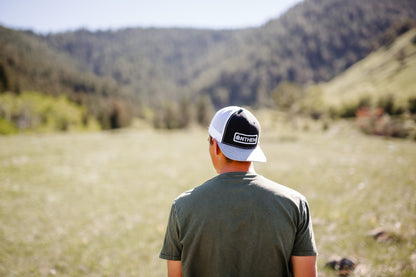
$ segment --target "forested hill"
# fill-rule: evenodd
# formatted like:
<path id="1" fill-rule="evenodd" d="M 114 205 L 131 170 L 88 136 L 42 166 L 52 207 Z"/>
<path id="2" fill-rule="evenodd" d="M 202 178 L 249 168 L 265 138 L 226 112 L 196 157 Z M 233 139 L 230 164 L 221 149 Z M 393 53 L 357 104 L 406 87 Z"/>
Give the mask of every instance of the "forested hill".
<path id="1" fill-rule="evenodd" d="M 239 31 L 222 31 L 187 29 L 176 29 L 132 28 L 113 32 L 109 31 L 92 33 L 86 30 L 47 36 L 44 40 L 55 50 L 68 54 L 79 63 L 79 69 L 101 77 L 109 77 L 122 86 L 132 89 L 132 93 L 140 94 L 141 99 L 147 102 L 157 102 L 163 99 L 177 99 L 186 95 L 187 87 L 191 86 L 195 78 L 209 67 L 215 67 L 217 59 L 226 56 L 225 50 L 234 44 L 234 38 Z"/>
<path id="2" fill-rule="evenodd" d="M 120 109 L 134 113 L 146 106 L 155 107 L 162 101 L 178 101 L 185 98 L 196 101 L 201 95 L 208 95 L 216 107 L 228 104 L 270 105 L 270 94 L 283 80 L 303 84 L 329 80 L 382 45 L 391 41 L 414 24 L 416 16 L 416 2 L 412 0 L 305 0 L 280 17 L 257 28 L 234 30 L 132 28 L 115 31 L 105 31 L 91 32 L 86 30 L 46 35 L 0 28 L 0 91 L 38 90 L 50 94 L 66 93 L 73 99 L 88 106 L 92 114 L 102 118 Z"/>
<path id="3" fill-rule="evenodd" d="M 236 53 L 233 62 L 240 65 L 230 70 L 223 68 L 217 71 L 218 76 L 216 80 L 206 85 L 203 90 L 212 95 L 216 103 L 226 104 L 231 99 L 240 102 L 258 103 L 265 104 L 269 102 L 269 94 L 281 81 L 288 81 L 303 84 L 329 80 L 382 45 L 392 40 L 399 34 L 408 28 L 402 28 L 404 22 L 410 22 L 413 26 L 416 13 L 416 1 L 372 0 L 367 1 L 353 0 L 310 0 L 302 3 L 293 8 L 278 19 L 269 22 L 260 28 L 252 30 L 245 37 L 246 46 L 244 50 Z M 222 97 L 215 97 L 218 93 Z"/>

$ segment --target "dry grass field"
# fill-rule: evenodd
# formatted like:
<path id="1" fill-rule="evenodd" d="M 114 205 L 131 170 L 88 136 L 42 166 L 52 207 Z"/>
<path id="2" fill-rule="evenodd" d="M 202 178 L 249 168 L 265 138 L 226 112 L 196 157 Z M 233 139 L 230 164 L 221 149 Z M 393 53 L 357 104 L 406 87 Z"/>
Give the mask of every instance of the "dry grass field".
<path id="1" fill-rule="evenodd" d="M 0 137 L 0 276 L 166 276 L 166 263 L 158 257 L 172 200 L 183 191 L 198 185 L 214 175 L 207 152 L 208 144 L 206 130 L 199 129 L 171 132 L 132 129 L 115 132 L 64 134 L 23 135 Z M 271 179 L 300 191 L 309 199 L 319 253 L 319 276 L 336 276 L 335 272 L 325 268 L 325 264 L 331 259 L 347 257 L 358 263 L 352 276 L 416 276 L 416 142 L 365 136 L 356 131 L 354 125 L 337 123 L 324 132 L 310 124 L 307 131 L 295 131 L 289 126 L 275 123 L 273 118 L 261 115 L 264 120 L 262 146 L 268 157 L 267 164 L 256 164 L 256 170 Z M 368 234 L 379 227 L 385 231 L 385 239 L 376 240 Z"/>

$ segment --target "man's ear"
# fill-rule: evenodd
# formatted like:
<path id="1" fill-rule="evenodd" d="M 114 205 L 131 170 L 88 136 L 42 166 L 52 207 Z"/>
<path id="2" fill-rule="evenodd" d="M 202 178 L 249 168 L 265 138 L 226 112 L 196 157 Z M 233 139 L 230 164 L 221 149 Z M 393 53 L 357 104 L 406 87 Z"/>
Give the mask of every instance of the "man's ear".
<path id="1" fill-rule="evenodd" d="M 220 149 L 218 144 L 216 140 L 214 140 L 215 148 L 215 154 L 217 155 L 221 153 L 221 149 Z"/>

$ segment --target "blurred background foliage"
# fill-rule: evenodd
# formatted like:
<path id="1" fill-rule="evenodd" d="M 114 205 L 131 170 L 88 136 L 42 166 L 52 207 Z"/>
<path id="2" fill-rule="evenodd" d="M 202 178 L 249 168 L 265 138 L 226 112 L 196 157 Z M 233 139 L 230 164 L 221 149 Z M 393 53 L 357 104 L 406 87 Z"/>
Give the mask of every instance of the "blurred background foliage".
<path id="1" fill-rule="evenodd" d="M 18 97 L 23 91 L 34 91 L 54 97 L 64 95 L 72 102 L 85 108 L 89 116 L 95 118 L 104 130 L 129 126 L 135 118 L 140 118 L 158 128 L 186 128 L 193 124 L 206 125 L 214 110 L 225 105 L 245 105 L 283 110 L 292 116 L 305 115 L 318 119 L 328 117 L 355 117 L 356 112 L 363 104 L 363 99 L 371 98 L 371 103 L 383 101 L 394 102 L 394 112 L 386 110 L 387 114 L 415 113 L 412 104 L 416 96 L 412 74 L 415 68 L 415 35 L 407 39 L 405 44 L 398 48 L 392 47 L 398 38 L 415 27 L 416 3 L 411 0 L 362 1 L 354 0 L 308 0 L 296 5 L 283 15 L 259 27 L 233 30 L 217 30 L 161 28 L 129 28 L 112 31 L 94 31 L 82 30 L 44 35 L 9 29 L 0 26 L 0 92 L 12 92 Z M 370 53 L 382 49 L 377 67 L 402 72 L 388 77 L 401 85 L 387 90 L 377 85 L 378 78 L 384 78 L 386 72 L 356 70 L 355 77 L 347 78 L 348 82 L 333 81 L 359 62 L 365 60 Z M 372 76 L 375 81 L 364 86 L 367 90 L 358 90 L 353 84 L 362 84 L 361 76 Z M 17 125 L 2 115 L 3 125 Z M 368 89 L 378 92 L 369 94 Z"/>
<path id="2" fill-rule="evenodd" d="M 69 101 L 67 97 L 63 95 L 57 98 L 33 92 L 25 92 L 20 95 L 9 93 L 0 95 L 0 113 L 1 117 L 0 126 L 0 134 L 6 134 L 17 133 L 18 130 L 45 131 L 59 131 L 82 130 L 97 130 L 101 128 L 96 120 L 88 114 L 85 108 Z"/>

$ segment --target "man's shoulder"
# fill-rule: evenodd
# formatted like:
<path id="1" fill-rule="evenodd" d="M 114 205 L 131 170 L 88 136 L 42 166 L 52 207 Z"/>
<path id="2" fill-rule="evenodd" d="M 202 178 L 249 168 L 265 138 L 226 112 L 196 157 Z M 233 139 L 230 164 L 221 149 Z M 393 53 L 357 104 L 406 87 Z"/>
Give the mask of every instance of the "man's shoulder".
<path id="1" fill-rule="evenodd" d="M 175 199 L 175 205 L 178 207 L 182 207 L 200 205 L 222 193 L 228 188 L 230 183 L 234 184 L 239 184 L 240 187 L 245 186 L 252 197 L 264 197 L 269 198 L 266 196 L 277 198 L 283 201 L 285 200 L 294 203 L 296 206 L 300 203 L 306 201 L 306 198 L 299 192 L 289 187 L 276 182 L 259 174 L 251 174 L 243 175 L 235 173 L 227 174 L 218 175 L 206 181 L 200 185 L 181 194 Z"/>
<path id="2" fill-rule="evenodd" d="M 258 175 L 257 179 L 258 181 L 258 185 L 262 187 L 264 189 L 272 193 L 278 197 L 285 198 L 292 201 L 297 202 L 306 200 L 305 196 L 298 191 L 285 185 L 276 182 L 265 177 L 261 175 Z"/>
<path id="3" fill-rule="evenodd" d="M 177 204 L 182 203 L 189 201 L 191 201 L 196 198 L 201 197 L 213 189 L 213 185 L 217 183 L 218 176 L 216 176 L 206 181 L 200 185 L 193 188 L 182 193 L 175 199 L 175 203 Z"/>

